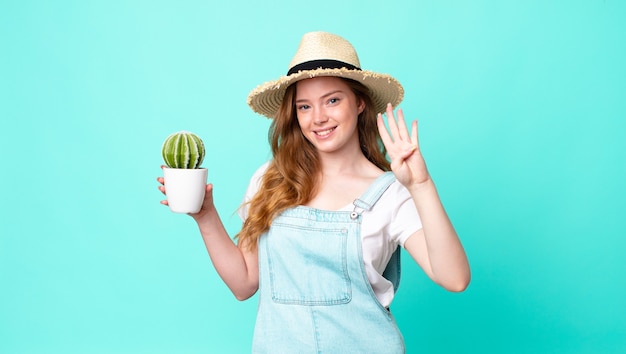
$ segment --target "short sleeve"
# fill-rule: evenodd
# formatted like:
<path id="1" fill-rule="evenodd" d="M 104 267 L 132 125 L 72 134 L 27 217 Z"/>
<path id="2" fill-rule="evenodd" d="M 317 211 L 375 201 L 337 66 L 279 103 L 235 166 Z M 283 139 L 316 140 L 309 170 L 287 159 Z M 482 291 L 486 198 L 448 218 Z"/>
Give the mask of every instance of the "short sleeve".
<path id="1" fill-rule="evenodd" d="M 396 202 L 391 207 L 393 211 L 392 219 L 389 228 L 391 240 L 403 247 L 406 240 L 413 234 L 422 228 L 422 223 L 414 202 L 410 194 L 406 188 L 397 181 L 390 186 L 389 197 Z"/>
<path id="2" fill-rule="evenodd" d="M 248 203 L 254 196 L 258 192 L 262 178 L 269 165 L 269 161 L 259 167 L 252 176 L 248 185 L 246 192 L 242 201 L 241 206 L 238 211 L 238 214 L 243 222 L 246 220 L 248 215 Z"/>

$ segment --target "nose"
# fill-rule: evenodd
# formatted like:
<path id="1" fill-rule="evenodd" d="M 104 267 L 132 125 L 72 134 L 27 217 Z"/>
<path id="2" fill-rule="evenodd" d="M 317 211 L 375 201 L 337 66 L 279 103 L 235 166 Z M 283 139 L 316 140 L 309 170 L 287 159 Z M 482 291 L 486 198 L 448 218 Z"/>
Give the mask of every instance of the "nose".
<path id="1" fill-rule="evenodd" d="M 322 109 L 317 109 L 315 110 L 314 119 L 314 124 L 319 125 L 320 125 L 327 122 L 329 120 L 328 116 L 324 110 Z"/>

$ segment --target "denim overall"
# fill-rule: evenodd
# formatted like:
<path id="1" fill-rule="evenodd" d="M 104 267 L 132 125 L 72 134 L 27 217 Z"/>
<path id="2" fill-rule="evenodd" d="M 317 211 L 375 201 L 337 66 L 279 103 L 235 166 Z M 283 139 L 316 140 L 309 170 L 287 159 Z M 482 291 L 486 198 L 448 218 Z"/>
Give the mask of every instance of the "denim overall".
<path id="1" fill-rule="evenodd" d="M 269 231 L 260 237 L 258 250 L 260 275 L 259 304 L 253 342 L 253 353 L 405 353 L 403 338 L 390 312 L 378 302 L 365 272 L 362 254 L 360 229 L 362 220 L 395 178 L 391 172 L 387 172 L 378 178 L 360 198 L 355 201 L 353 211 L 326 211 L 300 206 L 286 210 L 275 219 Z M 397 288 L 400 276 L 400 247 L 394 253 L 383 275 Z"/>

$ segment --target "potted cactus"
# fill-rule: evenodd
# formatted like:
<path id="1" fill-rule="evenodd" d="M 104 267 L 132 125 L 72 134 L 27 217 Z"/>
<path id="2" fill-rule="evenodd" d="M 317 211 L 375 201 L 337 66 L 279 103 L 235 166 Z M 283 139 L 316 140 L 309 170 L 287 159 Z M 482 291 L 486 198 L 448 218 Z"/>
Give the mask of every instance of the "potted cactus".
<path id="1" fill-rule="evenodd" d="M 163 167 L 164 179 L 167 200 L 170 210 L 177 213 L 195 213 L 199 211 L 202 205 L 206 189 L 207 169 L 200 167 L 205 155 L 205 149 L 203 141 L 196 135 L 187 131 L 181 131 L 172 134 L 165 139 L 162 148 L 162 156 L 167 167 Z"/>

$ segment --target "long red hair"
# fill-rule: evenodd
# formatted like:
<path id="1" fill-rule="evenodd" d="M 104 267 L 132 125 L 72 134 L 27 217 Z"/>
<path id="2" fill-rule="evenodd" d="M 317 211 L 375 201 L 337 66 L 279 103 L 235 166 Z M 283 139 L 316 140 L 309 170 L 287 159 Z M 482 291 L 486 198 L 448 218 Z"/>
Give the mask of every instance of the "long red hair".
<path id="1" fill-rule="evenodd" d="M 258 191 L 248 204 L 248 216 L 237 236 L 239 245 L 246 249 L 255 250 L 259 237 L 268 230 L 274 218 L 286 209 L 307 203 L 315 194 L 320 170 L 320 163 L 317 150 L 303 135 L 297 119 L 295 106 L 296 84 L 292 84 L 287 89 L 276 116 L 271 124 L 268 135 L 273 157 L 263 177 Z M 375 111 L 367 88 L 358 82 L 343 78 L 357 98 L 365 103 L 365 107 L 358 118 L 357 129 L 361 149 L 366 158 L 382 170 L 389 171 L 391 166 L 386 158 L 386 151 L 378 134 Z"/>

